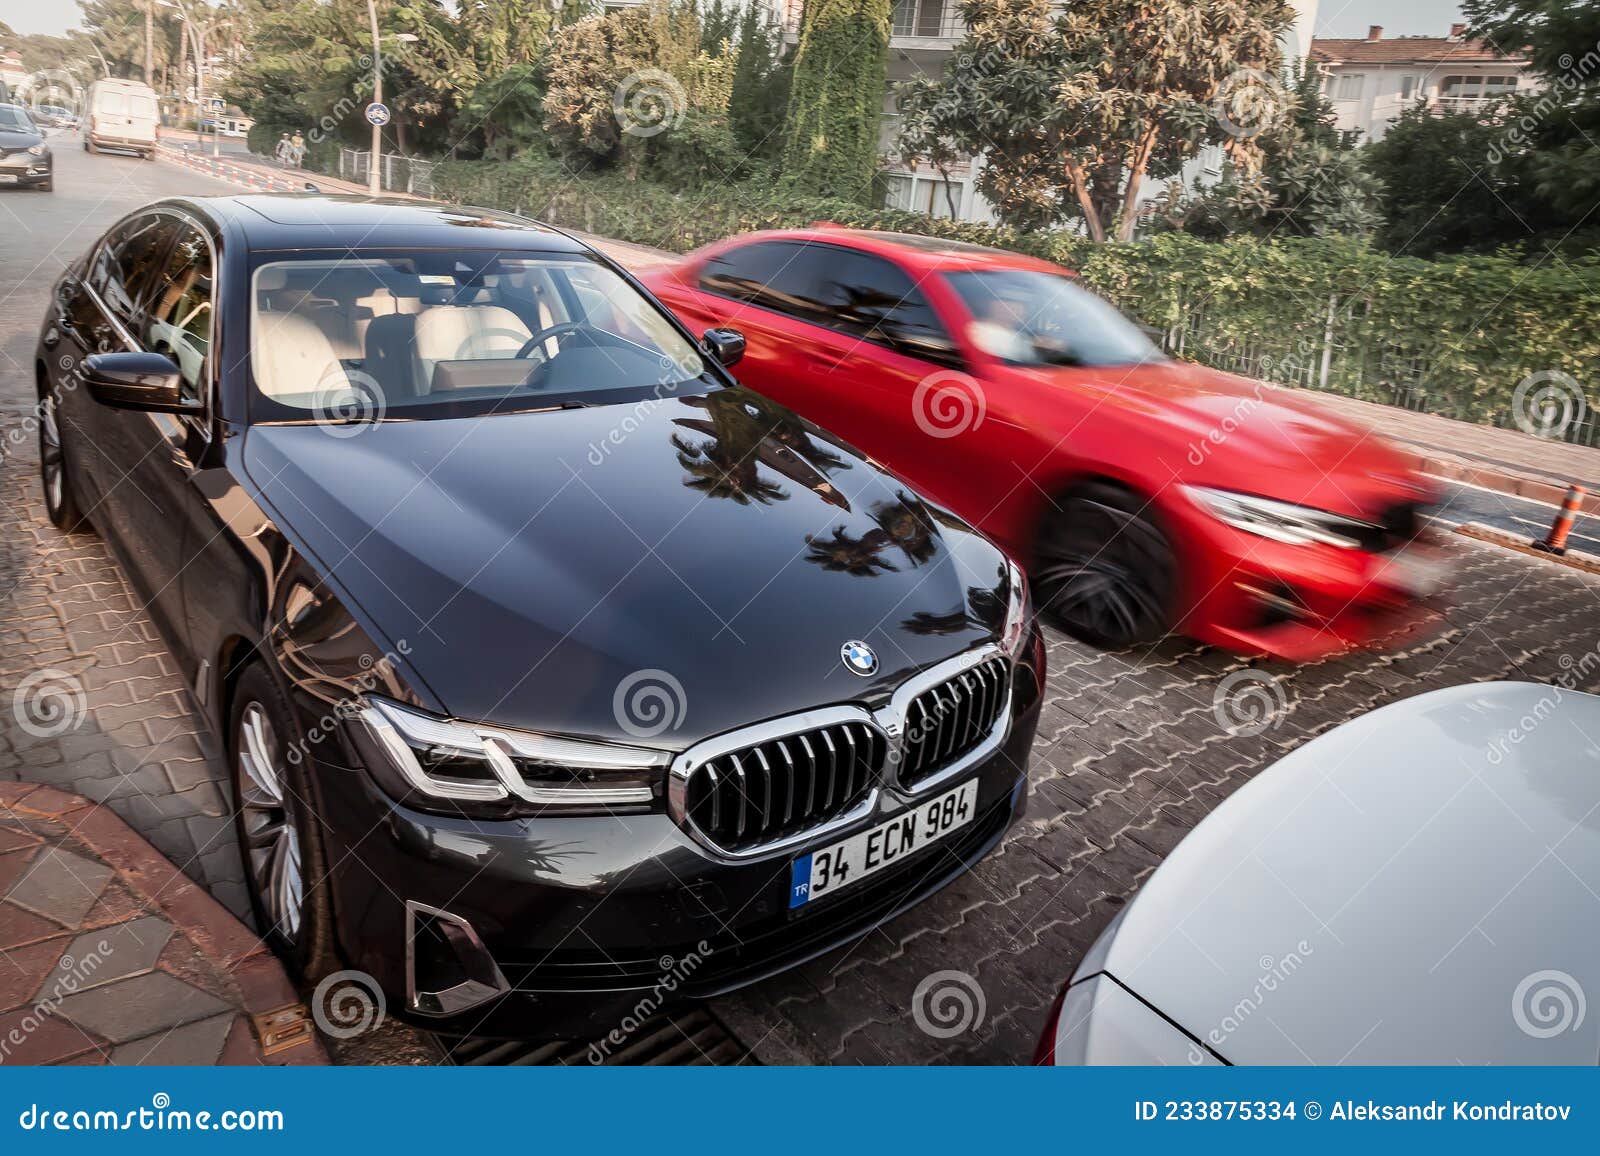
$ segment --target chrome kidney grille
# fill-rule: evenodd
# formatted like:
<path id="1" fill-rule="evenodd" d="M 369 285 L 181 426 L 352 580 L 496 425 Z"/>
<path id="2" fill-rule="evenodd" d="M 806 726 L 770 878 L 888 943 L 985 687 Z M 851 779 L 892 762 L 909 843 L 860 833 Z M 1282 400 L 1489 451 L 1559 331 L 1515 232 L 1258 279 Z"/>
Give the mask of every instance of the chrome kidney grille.
<path id="1" fill-rule="evenodd" d="M 877 783 L 887 756 L 887 740 L 880 729 L 864 721 L 842 721 L 744 746 L 701 762 L 689 775 L 684 789 L 683 814 L 703 836 L 725 850 L 736 851 L 778 841 L 830 822 L 864 801 Z"/>
<path id="2" fill-rule="evenodd" d="M 996 656 L 918 695 L 908 706 L 896 777 L 902 787 L 912 788 L 962 758 L 989 737 L 1004 714 L 1009 700 L 1009 663 Z"/>

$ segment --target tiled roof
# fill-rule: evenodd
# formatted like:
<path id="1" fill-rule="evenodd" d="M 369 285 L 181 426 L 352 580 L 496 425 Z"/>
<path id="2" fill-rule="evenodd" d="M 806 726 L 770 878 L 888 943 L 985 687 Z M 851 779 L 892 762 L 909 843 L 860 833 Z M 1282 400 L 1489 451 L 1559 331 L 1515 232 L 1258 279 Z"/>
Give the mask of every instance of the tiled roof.
<path id="1" fill-rule="evenodd" d="M 1365 38 L 1338 39 L 1334 38 L 1314 38 L 1311 47 L 1311 55 L 1320 61 L 1363 64 L 1454 63 L 1490 63 L 1526 61 L 1526 54 L 1511 55 L 1501 52 L 1484 41 L 1438 37 L 1398 37 L 1391 39 L 1370 40 Z"/>

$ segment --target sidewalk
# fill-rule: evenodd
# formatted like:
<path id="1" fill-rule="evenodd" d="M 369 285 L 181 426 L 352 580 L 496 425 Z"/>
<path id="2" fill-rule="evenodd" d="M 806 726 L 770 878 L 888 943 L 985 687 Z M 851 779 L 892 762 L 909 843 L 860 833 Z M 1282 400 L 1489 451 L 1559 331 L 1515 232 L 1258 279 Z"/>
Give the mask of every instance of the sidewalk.
<path id="1" fill-rule="evenodd" d="M 1588 447 L 1540 438 L 1519 431 L 1479 425 L 1318 391 L 1296 391 L 1353 421 L 1368 426 L 1416 455 L 1417 467 L 1427 474 L 1558 505 L 1571 483 L 1581 484 L 1588 491 L 1583 508 L 1589 514 L 1600 514 L 1600 447 Z"/>
<path id="2" fill-rule="evenodd" d="M 0 1065 L 102 1065 L 323 1064 L 328 1062 L 314 1031 L 295 1036 L 298 1042 L 266 1056 L 249 1017 L 296 1005 L 298 997 L 280 965 L 258 938 L 105 807 L 45 785 L 0 782 Z"/>

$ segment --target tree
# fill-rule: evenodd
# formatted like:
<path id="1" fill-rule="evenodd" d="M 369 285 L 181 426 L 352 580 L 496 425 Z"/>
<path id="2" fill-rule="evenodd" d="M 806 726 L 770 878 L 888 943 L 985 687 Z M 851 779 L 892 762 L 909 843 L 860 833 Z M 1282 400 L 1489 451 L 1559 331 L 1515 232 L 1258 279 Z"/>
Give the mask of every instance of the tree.
<path id="1" fill-rule="evenodd" d="M 1338 130 L 1332 105 L 1323 92 L 1319 73 L 1294 65 L 1284 86 L 1268 80 L 1257 111 L 1262 119 L 1245 129 L 1253 134 L 1254 155 L 1247 161 L 1226 160 L 1221 179 L 1210 186 L 1187 190 L 1175 181 L 1156 203 L 1156 213 L 1166 224 L 1198 235 L 1219 238 L 1242 232 L 1275 236 L 1371 233 L 1380 223 L 1379 196 L 1382 186 L 1355 148 L 1355 133 Z"/>
<path id="2" fill-rule="evenodd" d="M 1383 222 L 1377 240 L 1388 251 L 1426 257 L 1468 249 L 1492 249 L 1543 230 L 1549 223 L 1549 210 L 1527 195 L 1527 163 L 1523 153 L 1495 155 L 1506 131 L 1501 114 L 1494 109 L 1442 113 L 1422 107 L 1411 107 L 1392 125 L 1382 139 L 1366 147 L 1366 164 L 1385 188 L 1381 200 Z M 1524 226 L 1530 215 L 1540 223 L 1537 230 Z"/>
<path id="3" fill-rule="evenodd" d="M 1508 51 L 1527 49 L 1533 69 L 1546 81 L 1543 92 L 1519 98 L 1508 107 L 1506 119 L 1510 147 L 1526 153 L 1531 189 L 1556 213 L 1555 228 L 1575 228 L 1588 219 L 1600 200 L 1600 0 L 1464 0 L 1463 10 L 1471 22 L 1470 34 Z"/>
<path id="4" fill-rule="evenodd" d="M 675 184 L 702 179 L 731 180 L 740 160 L 727 120 L 735 62 L 724 50 L 713 55 L 703 50 L 699 17 L 692 5 L 656 1 L 588 18 L 560 32 L 552 43 L 546 73 L 543 126 L 554 148 L 579 169 L 620 165 L 633 177 L 647 171 Z"/>
<path id="5" fill-rule="evenodd" d="M 969 30 L 940 79 L 922 78 L 900 88 L 899 101 L 904 120 L 899 148 L 908 157 L 930 156 L 942 147 L 984 157 L 979 186 L 1012 225 L 1031 228 L 1079 215 L 1091 239 L 1131 239 L 1146 178 L 1171 178 L 1204 144 L 1228 142 L 1235 162 L 1253 168 L 1260 162 L 1251 140 L 1228 136 L 1213 108 L 1225 81 L 1244 75 L 1274 75 L 1281 71 L 1280 36 L 1293 19 L 1286 0 L 1082 0 L 1061 9 L 1051 0 L 966 0 L 962 9 Z"/>
<path id="6" fill-rule="evenodd" d="M 790 70 L 783 58 L 783 42 L 781 28 L 758 0 L 748 0 L 738 24 L 737 45 L 731 88 L 730 122 L 737 145 L 750 157 L 775 158 L 782 144 L 782 129 L 790 90 Z"/>
<path id="7" fill-rule="evenodd" d="M 866 201 L 877 166 L 879 130 L 885 91 L 892 0 L 807 0 L 802 16 L 784 130 L 783 170 L 795 191 Z"/>

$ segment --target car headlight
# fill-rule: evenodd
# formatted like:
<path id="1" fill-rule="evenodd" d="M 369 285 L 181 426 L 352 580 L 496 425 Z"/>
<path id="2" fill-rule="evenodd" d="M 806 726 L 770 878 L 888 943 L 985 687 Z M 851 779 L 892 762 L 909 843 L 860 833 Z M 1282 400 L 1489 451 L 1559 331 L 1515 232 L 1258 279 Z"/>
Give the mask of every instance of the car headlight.
<path id="1" fill-rule="evenodd" d="M 41 144 L 32 146 L 27 149 L 28 154 L 36 157 L 46 155 L 49 149 L 45 146 Z"/>
<path id="2" fill-rule="evenodd" d="M 491 818 L 646 809 L 661 799 L 670 752 L 471 724 L 431 716 L 375 696 L 364 699 L 352 729 L 367 766 L 382 787 L 398 801 L 425 811 Z"/>
<path id="3" fill-rule="evenodd" d="M 1187 495 L 1209 513 L 1230 526 L 1279 542 L 1295 545 L 1319 543 L 1350 549 L 1363 549 L 1363 540 L 1380 527 L 1365 521 L 1312 508 L 1241 493 L 1186 485 Z"/>
<path id="4" fill-rule="evenodd" d="M 1017 564 L 1008 560 L 1008 599 L 1006 616 L 1000 645 L 1006 654 L 1014 658 L 1018 656 L 1027 638 L 1030 614 L 1029 593 L 1026 576 Z"/>

